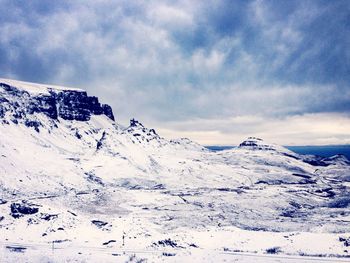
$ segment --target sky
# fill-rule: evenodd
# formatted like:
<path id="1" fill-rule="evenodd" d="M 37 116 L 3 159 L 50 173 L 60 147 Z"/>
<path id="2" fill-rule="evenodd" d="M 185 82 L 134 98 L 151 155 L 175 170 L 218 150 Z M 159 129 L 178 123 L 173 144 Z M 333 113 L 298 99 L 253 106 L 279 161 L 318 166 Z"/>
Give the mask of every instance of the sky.
<path id="1" fill-rule="evenodd" d="M 30 1 L 0 0 L 1 11 L 0 22 L 0 77 L 81 88 L 112 106 L 117 122 L 127 126 L 130 118 L 135 118 L 167 138 L 188 137 L 204 145 L 236 145 L 249 136 L 257 136 L 269 141 L 285 145 L 305 145 L 350 144 L 350 1 L 346 0 L 297 0 L 244 1 L 236 0 L 125 1 L 85 0 L 66 1 L 34 0 Z"/>

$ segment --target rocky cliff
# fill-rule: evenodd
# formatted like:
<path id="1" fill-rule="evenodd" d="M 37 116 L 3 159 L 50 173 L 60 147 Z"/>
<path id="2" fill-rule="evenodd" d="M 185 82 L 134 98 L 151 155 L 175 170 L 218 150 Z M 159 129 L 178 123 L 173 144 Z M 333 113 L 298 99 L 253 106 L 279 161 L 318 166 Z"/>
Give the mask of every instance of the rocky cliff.
<path id="1" fill-rule="evenodd" d="M 87 95 L 86 91 L 76 90 L 60 90 L 48 87 L 38 91 L 32 92 L 12 86 L 10 81 L 0 80 L 0 118 L 7 116 L 10 121 L 17 123 L 21 120 L 28 126 L 40 127 L 40 123 L 30 119 L 37 113 L 41 113 L 54 120 L 61 118 L 65 120 L 89 121 L 92 115 L 105 115 L 110 119 L 114 121 L 114 117 L 112 109 L 109 105 L 100 103 L 97 97 Z M 3 118 L 3 122 L 7 122 Z"/>

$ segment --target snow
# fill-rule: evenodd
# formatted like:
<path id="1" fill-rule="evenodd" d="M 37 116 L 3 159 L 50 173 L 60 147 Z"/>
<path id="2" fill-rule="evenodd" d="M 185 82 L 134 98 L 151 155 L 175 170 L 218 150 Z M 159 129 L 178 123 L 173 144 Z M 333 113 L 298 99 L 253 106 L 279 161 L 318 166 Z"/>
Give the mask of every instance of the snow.
<path id="1" fill-rule="evenodd" d="M 348 200 L 350 167 L 346 159 L 340 156 L 325 160 L 327 166 L 315 166 L 305 161 L 316 157 L 298 155 L 280 146 L 250 137 L 241 147 L 220 152 L 211 152 L 189 139 L 165 140 L 153 130 L 134 122 L 127 128 L 112 121 L 104 115 L 92 115 L 89 121 L 52 120 L 40 112 L 27 117 L 40 123 L 39 131 L 25 125 L 25 119 L 19 119 L 15 124 L 8 113 L 0 124 L 0 244 L 0 258 L 9 261 L 25 262 L 29 258 L 33 261 L 64 261 L 111 262 L 115 260 L 128 261 L 146 259 L 152 261 L 220 261 L 295 262 L 346 261 L 350 251 L 345 240 L 350 240 L 350 212 Z M 16 218 L 10 215 L 12 203 L 37 207 L 40 212 Z M 5 82 L 33 93 L 45 92 L 47 85 L 32 86 L 15 81 Z M 106 222 L 105 226 L 99 227 L 92 223 L 93 219 Z M 22 252 L 12 247 L 25 247 Z M 27 102 L 24 97 L 21 103 L 25 106 Z"/>
<path id="2" fill-rule="evenodd" d="M 0 78 L 0 83 L 2 83 L 18 88 L 18 89 L 26 91 L 32 94 L 49 94 L 49 90 L 55 90 L 60 91 L 65 90 L 84 91 L 81 89 L 75 88 L 65 87 L 54 85 L 41 84 L 28 82 L 21 81 L 9 79 L 6 79 Z"/>

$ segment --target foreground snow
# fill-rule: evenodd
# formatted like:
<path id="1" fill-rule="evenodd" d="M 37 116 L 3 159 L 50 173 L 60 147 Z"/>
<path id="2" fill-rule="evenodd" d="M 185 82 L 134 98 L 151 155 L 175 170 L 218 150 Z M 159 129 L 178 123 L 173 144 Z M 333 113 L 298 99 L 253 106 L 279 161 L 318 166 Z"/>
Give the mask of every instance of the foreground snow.
<path id="1" fill-rule="evenodd" d="M 302 262 L 300 256 L 307 262 L 326 260 L 349 260 L 350 234 L 350 168 L 349 161 L 343 156 L 322 159 L 314 156 L 300 156 L 280 146 L 268 143 L 256 138 L 249 138 L 236 149 L 214 153 L 187 139 L 169 141 L 162 138 L 152 129 L 148 129 L 136 120 L 132 120 L 129 127 L 122 127 L 114 122 L 111 114 L 96 113 L 96 100 L 90 113 L 85 103 L 80 105 L 80 90 L 69 89 L 69 100 L 61 100 L 57 112 L 64 115 L 53 114 L 45 103 L 52 96 L 60 98 L 65 89 L 0 80 L 8 86 L 0 87 L 0 136 L 0 247 L 0 257 L 8 261 L 64 261 L 71 260 L 96 262 L 117 260 L 184 261 L 190 259 L 198 262 L 223 260 L 234 261 L 281 262 Z M 33 105 L 37 108 L 29 113 L 27 109 Z M 40 100 L 43 93 L 46 101 Z"/>
<path id="2" fill-rule="evenodd" d="M 298 256 L 277 254 L 277 255 L 253 253 L 234 252 L 228 251 L 221 252 L 205 250 L 190 250 L 182 251 L 169 249 L 160 251 L 144 250 L 120 250 L 109 248 L 76 247 L 64 247 L 52 249 L 48 246 L 40 245 L 32 245 L 19 252 L 18 245 L 11 244 L 5 248 L 0 253 L 4 262 L 29 262 L 248 262 L 246 263 L 255 262 L 261 263 L 266 262 L 285 262 L 290 263 L 319 262 L 350 262 L 345 258 L 334 258 L 318 256 Z M 17 252 L 15 250 L 17 245 Z"/>

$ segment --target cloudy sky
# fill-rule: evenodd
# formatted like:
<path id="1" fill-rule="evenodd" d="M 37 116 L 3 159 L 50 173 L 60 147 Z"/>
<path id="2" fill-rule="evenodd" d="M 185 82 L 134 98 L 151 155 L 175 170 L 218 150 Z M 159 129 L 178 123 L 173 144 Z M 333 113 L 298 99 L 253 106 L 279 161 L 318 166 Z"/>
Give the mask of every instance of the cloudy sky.
<path id="1" fill-rule="evenodd" d="M 133 116 L 165 137 L 188 137 L 206 145 L 235 145 L 249 135 L 260 136 L 267 140 L 286 145 L 325 144 L 339 144 L 350 143 L 350 0 L 247 1 L 229 0 L 140 1 L 120 0 L 110 1 L 98 0 L 52 1 L 36 0 L 30 1 L 0 0 L 2 10 L 0 18 L 0 77 L 83 88 L 112 106 L 118 122 L 126 125 Z"/>

